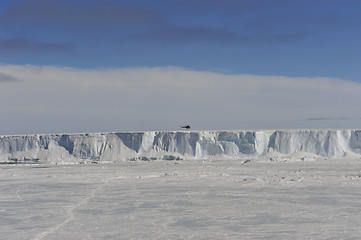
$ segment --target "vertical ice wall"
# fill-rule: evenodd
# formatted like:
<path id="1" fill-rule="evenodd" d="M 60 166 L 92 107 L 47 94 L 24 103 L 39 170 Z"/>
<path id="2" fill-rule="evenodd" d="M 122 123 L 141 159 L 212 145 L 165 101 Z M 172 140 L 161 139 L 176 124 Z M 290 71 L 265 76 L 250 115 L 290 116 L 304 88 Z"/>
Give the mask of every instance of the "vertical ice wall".
<path id="1" fill-rule="evenodd" d="M 0 136 L 0 162 L 18 161 L 22 162 L 51 161 L 76 161 L 80 159 L 95 161 L 117 161 L 137 158 L 150 159 L 174 159 L 178 157 L 185 159 L 199 159 L 217 156 L 221 158 L 234 158 L 246 156 L 255 157 L 260 156 L 272 150 L 279 153 L 290 154 L 298 152 L 305 152 L 330 157 L 342 157 L 348 152 L 361 154 L 361 130 L 277 130 L 239 131 L 235 130 L 229 131 L 185 131 L 110 133 L 64 134 L 25 135 L 11 136 Z"/>

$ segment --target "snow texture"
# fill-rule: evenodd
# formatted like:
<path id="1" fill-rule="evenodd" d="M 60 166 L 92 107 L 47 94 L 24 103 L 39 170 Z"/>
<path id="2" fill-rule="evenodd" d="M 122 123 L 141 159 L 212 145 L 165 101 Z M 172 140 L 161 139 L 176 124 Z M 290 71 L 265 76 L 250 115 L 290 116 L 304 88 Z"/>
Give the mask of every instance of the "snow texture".
<path id="1" fill-rule="evenodd" d="M 306 153 L 327 157 L 343 157 L 349 154 L 361 154 L 361 130 L 343 129 L 337 130 L 325 129 L 323 130 L 256 130 L 252 131 L 242 130 L 212 131 L 167 131 L 103 133 L 26 135 L 0 136 L 0 162 L 12 163 L 27 162 L 31 163 L 44 162 L 73 162 L 82 161 L 113 162 L 127 160 L 152 160 L 161 159 L 165 160 L 186 159 L 205 159 L 215 157 L 225 159 L 247 157 L 259 157 L 271 153 L 289 154 Z"/>
<path id="2" fill-rule="evenodd" d="M 360 159 L 320 157 L 312 161 L 271 161 L 262 157 L 253 161 L 225 160 L 219 159 L 180 161 L 124 161 L 116 163 L 80 164 L 0 164 L 0 230 L 2 239 L 31 240 L 65 240 L 154 239 L 160 240 L 179 239 L 208 240 L 212 239 L 237 240 L 253 240 L 257 239 L 278 240 L 301 239 L 323 240 L 328 239 L 360 239 L 361 233 L 361 191 L 361 170 Z"/>

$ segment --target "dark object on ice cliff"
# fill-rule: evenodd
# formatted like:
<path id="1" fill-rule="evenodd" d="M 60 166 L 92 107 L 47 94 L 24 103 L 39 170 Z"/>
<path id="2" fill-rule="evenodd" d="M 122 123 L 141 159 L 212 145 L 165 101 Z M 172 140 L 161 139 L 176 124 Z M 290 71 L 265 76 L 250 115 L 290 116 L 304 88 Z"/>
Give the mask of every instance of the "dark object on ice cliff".
<path id="1" fill-rule="evenodd" d="M 179 126 L 182 128 L 186 129 L 190 129 L 191 128 L 190 125 L 185 125 L 183 126 Z"/>

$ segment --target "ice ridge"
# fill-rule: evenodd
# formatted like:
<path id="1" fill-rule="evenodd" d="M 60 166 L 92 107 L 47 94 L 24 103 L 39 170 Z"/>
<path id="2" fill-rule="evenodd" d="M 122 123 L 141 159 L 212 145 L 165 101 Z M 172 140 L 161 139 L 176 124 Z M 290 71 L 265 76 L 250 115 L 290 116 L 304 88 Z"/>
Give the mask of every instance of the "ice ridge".
<path id="1" fill-rule="evenodd" d="M 166 131 L 103 133 L 69 134 L 16 135 L 12 136 L 0 136 L 0 162 L 69 162 L 82 160 L 93 161 L 108 161 L 112 162 L 116 161 L 140 159 L 144 160 L 163 159 L 167 160 L 178 159 L 206 159 L 212 157 L 226 158 L 257 157 L 263 156 L 271 151 L 284 154 L 290 154 L 302 152 L 328 157 L 343 157 L 348 153 L 361 154 L 361 130 L 351 129 L 325 129 L 321 130 L 238 130 L 216 131 Z"/>

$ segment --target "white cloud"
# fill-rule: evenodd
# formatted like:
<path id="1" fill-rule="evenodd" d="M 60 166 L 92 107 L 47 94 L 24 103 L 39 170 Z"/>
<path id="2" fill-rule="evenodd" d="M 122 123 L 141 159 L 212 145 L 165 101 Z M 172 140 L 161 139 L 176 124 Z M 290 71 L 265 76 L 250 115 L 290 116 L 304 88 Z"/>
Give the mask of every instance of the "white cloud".
<path id="1" fill-rule="evenodd" d="M 3 82 L 8 82 L 17 81 L 19 80 L 14 77 L 0 72 L 0 83 Z"/>
<path id="2" fill-rule="evenodd" d="M 348 128 L 357 128 L 361 117 L 357 107 L 361 101 L 361 84 L 344 80 L 327 78 L 292 78 L 279 76 L 227 75 L 218 73 L 197 71 L 174 67 L 150 68 L 134 68 L 90 70 L 48 66 L 34 66 L 0 65 L 0 73 L 22 80 L 0 85 L 0 109 L 2 117 L 0 129 L 0 134 L 50 132 L 116 131 L 131 130 L 162 130 L 177 129 L 179 124 L 189 123 L 196 129 L 275 128 L 343 127 Z M 309 121 L 315 118 L 323 119 L 318 121 Z"/>

